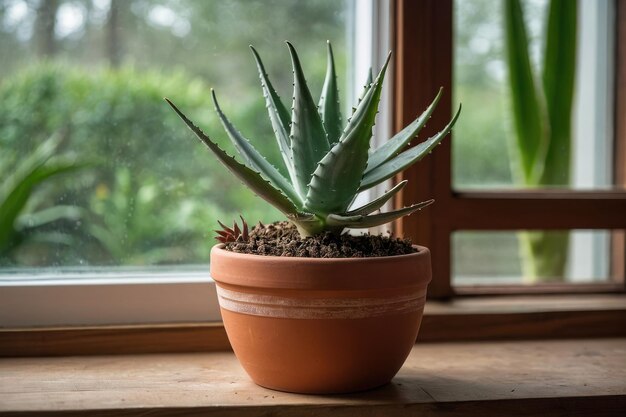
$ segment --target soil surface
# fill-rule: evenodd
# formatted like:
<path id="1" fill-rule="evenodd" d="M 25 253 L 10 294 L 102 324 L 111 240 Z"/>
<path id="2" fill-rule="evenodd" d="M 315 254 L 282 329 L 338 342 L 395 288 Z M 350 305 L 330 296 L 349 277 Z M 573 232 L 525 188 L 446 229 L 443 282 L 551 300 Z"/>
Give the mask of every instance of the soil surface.
<path id="1" fill-rule="evenodd" d="M 338 236 L 329 232 L 311 237 L 301 238 L 295 226 L 288 222 L 279 222 L 267 225 L 257 225 L 250 231 L 248 241 L 243 241 L 241 236 L 237 241 L 226 243 L 224 248 L 234 252 L 270 256 L 302 257 L 319 258 L 344 258 L 389 256 L 407 254 L 416 252 L 409 239 L 400 239 L 387 236 L 366 234 L 361 236 L 356 236 L 345 234 Z"/>

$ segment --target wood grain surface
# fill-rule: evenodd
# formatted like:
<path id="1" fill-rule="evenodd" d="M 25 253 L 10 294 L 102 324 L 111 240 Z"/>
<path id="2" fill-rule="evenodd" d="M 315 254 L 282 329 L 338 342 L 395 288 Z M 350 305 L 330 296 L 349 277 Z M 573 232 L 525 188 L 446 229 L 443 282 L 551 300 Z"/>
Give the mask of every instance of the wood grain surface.
<path id="1" fill-rule="evenodd" d="M 626 337 L 626 296 L 610 294 L 584 295 L 569 295 L 461 297 L 449 302 L 428 301 L 426 305 L 425 312 L 418 338 L 418 342 L 545 339 L 610 337 Z M 167 353 L 229 351 L 230 345 L 222 323 L 172 323 L 159 325 L 143 325 L 80 327 L 0 329 L 0 357 L 57 356 L 82 355 L 114 355 L 142 353 Z"/>
<path id="2" fill-rule="evenodd" d="M 41 416 L 49 415 L 130 416 L 293 416 L 402 416 L 406 415 L 435 416 L 551 416 L 555 415 L 590 416 L 623 416 L 626 411 L 626 339 L 590 339 L 586 340 L 429 344 L 416 345 L 405 365 L 391 384 L 368 392 L 337 396 L 308 396 L 271 391 L 255 385 L 247 378 L 232 353 L 207 353 L 7 359 L 0 360 L 0 415 Z"/>
<path id="3" fill-rule="evenodd" d="M 394 130 L 399 131 L 421 114 L 435 96 L 441 86 L 445 89 L 435 112 L 420 134 L 420 141 L 414 141 L 413 146 L 423 139 L 432 136 L 447 124 L 458 104 L 452 102 L 453 16 L 453 0 L 396 0 L 394 4 L 393 22 L 394 32 L 393 50 L 395 55 L 394 68 Z M 406 216 L 396 222 L 394 228 L 397 235 L 411 238 L 414 243 L 429 247 L 431 251 L 433 278 L 429 286 L 430 297 L 443 298 L 452 295 L 450 276 L 450 257 L 449 230 L 440 220 L 448 215 L 448 207 L 451 200 L 451 147 L 452 133 L 450 138 L 446 138 L 431 155 L 397 175 L 396 181 L 407 179 L 409 183 L 395 198 L 395 207 L 402 207 L 433 198 L 436 202 L 435 207 L 429 207 L 414 216 Z"/>
<path id="4" fill-rule="evenodd" d="M 53 356 L 152 353 L 230 351 L 231 347 L 222 323 L 177 323 L 158 325 L 151 324 L 141 325 L 82 327 L 26 328 L 4 329 L 0 330 L 0 357 L 33 356 Z"/>

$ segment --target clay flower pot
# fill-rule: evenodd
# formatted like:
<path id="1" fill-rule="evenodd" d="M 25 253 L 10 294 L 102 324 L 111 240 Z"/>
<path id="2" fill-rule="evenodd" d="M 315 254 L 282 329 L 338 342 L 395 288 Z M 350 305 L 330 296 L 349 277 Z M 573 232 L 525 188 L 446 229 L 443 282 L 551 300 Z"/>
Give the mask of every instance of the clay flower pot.
<path id="1" fill-rule="evenodd" d="M 427 287 L 431 279 L 430 253 L 427 248 L 416 246 L 418 252 L 406 255 L 373 258 L 325 259 L 280 257 L 240 254 L 224 250 L 221 244 L 211 250 L 211 275 L 217 283 L 217 291 L 224 324 L 234 352 L 245 370 L 258 385 L 277 390 L 302 393 L 343 393 L 369 389 L 388 383 L 400 369 L 416 340 L 423 312 Z"/>

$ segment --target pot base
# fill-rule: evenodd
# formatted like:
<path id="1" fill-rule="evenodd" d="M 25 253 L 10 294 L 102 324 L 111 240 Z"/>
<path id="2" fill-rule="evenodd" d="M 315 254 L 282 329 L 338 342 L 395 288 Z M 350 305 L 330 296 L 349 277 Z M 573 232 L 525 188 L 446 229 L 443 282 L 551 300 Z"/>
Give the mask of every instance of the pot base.
<path id="1" fill-rule="evenodd" d="M 387 384 L 396 375 L 416 341 L 422 310 L 406 314 L 355 319 L 334 319 L 318 320 L 271 318 L 241 314 L 222 309 L 222 315 L 231 345 L 242 366 L 257 385 L 280 391 L 311 394 L 336 394 L 369 390 Z"/>

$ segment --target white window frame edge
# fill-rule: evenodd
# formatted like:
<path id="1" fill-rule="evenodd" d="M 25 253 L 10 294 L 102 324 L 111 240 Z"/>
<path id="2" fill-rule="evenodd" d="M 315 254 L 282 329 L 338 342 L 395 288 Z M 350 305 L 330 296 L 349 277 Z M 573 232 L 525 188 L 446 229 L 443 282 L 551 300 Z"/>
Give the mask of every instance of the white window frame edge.
<path id="1" fill-rule="evenodd" d="M 367 78 L 367 70 L 371 66 L 374 76 L 383 65 L 392 46 L 392 22 L 391 17 L 392 9 L 391 0 L 356 0 L 354 4 L 353 23 L 354 27 L 352 34 L 355 39 L 351 39 L 352 61 L 356 73 L 352 80 L 349 93 L 350 102 L 356 103 Z M 391 65 L 387 71 L 379 105 L 379 111 L 373 131 L 373 137 L 372 146 L 378 147 L 389 138 L 392 131 L 392 99 L 393 69 Z M 354 208 L 369 202 L 373 197 L 381 195 L 390 188 L 391 181 L 386 181 L 358 195 L 353 204 Z M 386 233 L 390 226 L 383 225 L 371 228 L 367 231 L 373 234 Z M 387 211 L 393 208 L 393 200 L 381 207 L 381 211 Z M 361 234 L 363 229 L 353 229 L 352 234 Z M 370 47 L 361 47 L 363 43 Z"/>
<path id="2" fill-rule="evenodd" d="M 614 60 L 616 5 L 614 1 L 595 2 L 588 0 L 578 0 L 579 11 L 578 18 L 578 26 L 580 30 L 578 41 L 579 45 L 575 93 L 573 157 L 572 161 L 573 184 L 575 188 L 597 188 L 611 183 L 613 168 L 611 156 L 614 137 L 613 127 L 614 117 Z M 583 230 L 573 235 L 568 256 L 568 271 L 572 282 L 586 282 L 590 276 L 600 280 L 609 275 L 609 262 L 605 262 L 610 251 L 610 232 L 595 230 Z M 607 62 L 606 67 L 597 65 L 598 62 Z"/>
<path id="3" fill-rule="evenodd" d="M 210 278 L 208 267 L 203 271 L 176 270 L 165 272 L 82 273 L 64 274 L 0 275 L 0 328 L 118 325 L 196 322 L 217 322 L 221 320 L 214 280 Z M 390 0 L 359 0 L 354 2 L 355 11 L 361 17 L 353 20 L 354 39 L 360 39 L 358 52 L 352 57 L 354 66 L 368 68 L 371 62 L 374 69 L 381 67 L 390 48 Z M 391 71 L 388 71 L 386 79 L 387 88 L 383 90 L 379 114 L 374 134 L 379 141 L 387 138 L 390 131 Z M 364 70 L 353 81 L 349 95 L 355 103 L 365 78 Z M 372 191 L 378 194 L 385 190 L 385 183 Z M 366 42 L 372 48 L 359 48 Z M 370 18 L 362 18 L 365 13 L 370 13 Z"/>
<path id="4" fill-rule="evenodd" d="M 208 322 L 221 320 L 214 281 L 210 277 L 207 267 L 205 271 L 192 272 L 186 271 L 174 272 L 84 274 L 65 274 L 25 277 L 19 275 L 0 277 L 0 328 L 30 327 L 118 325 L 187 322 Z"/>

